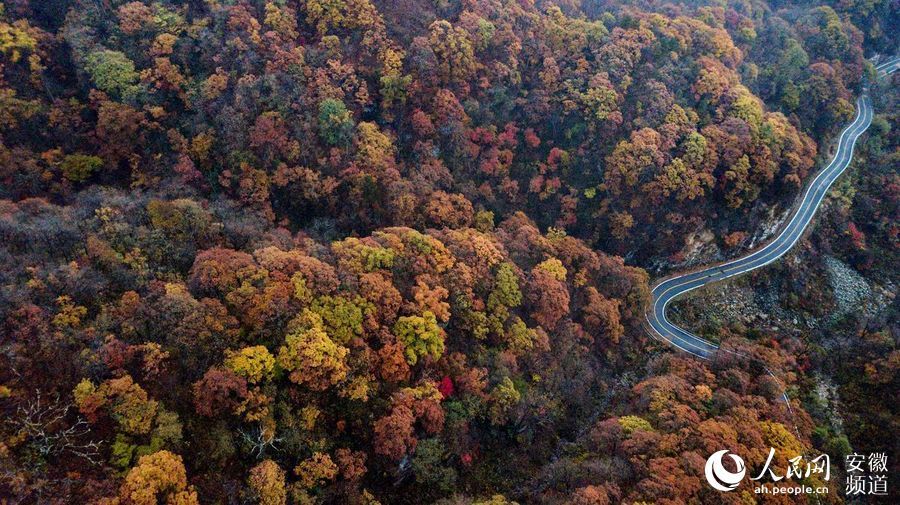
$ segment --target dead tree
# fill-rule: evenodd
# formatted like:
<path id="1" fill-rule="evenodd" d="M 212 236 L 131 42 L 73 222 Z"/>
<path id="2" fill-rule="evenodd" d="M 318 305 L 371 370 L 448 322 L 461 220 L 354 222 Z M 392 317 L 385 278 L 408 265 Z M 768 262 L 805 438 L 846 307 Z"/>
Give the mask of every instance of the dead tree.
<path id="1" fill-rule="evenodd" d="M 36 398 L 19 405 L 15 415 L 6 421 L 19 433 L 23 434 L 28 442 L 44 457 L 58 456 L 64 454 L 68 454 L 85 459 L 92 464 L 100 463 L 100 442 L 86 439 L 91 430 L 86 420 L 78 414 L 72 415 L 73 405 L 61 403 L 57 394 L 52 402 L 42 399 L 41 391 L 36 391 Z"/>

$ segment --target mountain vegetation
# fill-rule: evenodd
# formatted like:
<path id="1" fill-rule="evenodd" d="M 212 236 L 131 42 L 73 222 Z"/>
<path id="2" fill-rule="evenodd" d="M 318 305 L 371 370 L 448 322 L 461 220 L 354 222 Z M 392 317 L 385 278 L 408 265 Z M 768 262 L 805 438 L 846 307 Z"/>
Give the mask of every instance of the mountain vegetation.
<path id="1" fill-rule="evenodd" d="M 738 330 L 721 335 L 738 354 L 704 364 L 651 342 L 642 326 L 652 274 L 686 262 L 701 231 L 724 251 L 738 252 L 757 228 L 791 203 L 838 131 L 855 113 L 854 99 L 875 70 L 863 55 L 890 50 L 899 20 L 896 2 L 513 0 L 8 0 L 0 4 L 0 412 L 0 494 L 7 503 L 83 503 L 132 505 L 214 503 L 575 503 L 751 503 L 752 493 L 717 494 L 698 479 L 707 455 L 726 446 L 760 467 L 772 446 L 794 454 L 825 443 L 794 389 L 808 373 L 800 343 L 777 335 L 755 339 Z M 896 135 L 885 120 L 874 125 L 881 143 L 870 152 L 884 172 L 865 187 L 862 202 L 838 218 L 848 231 L 843 247 L 857 264 L 876 267 L 883 249 L 896 254 Z M 884 366 L 845 362 L 890 390 Z M 781 399 L 786 385 L 794 413 Z"/>

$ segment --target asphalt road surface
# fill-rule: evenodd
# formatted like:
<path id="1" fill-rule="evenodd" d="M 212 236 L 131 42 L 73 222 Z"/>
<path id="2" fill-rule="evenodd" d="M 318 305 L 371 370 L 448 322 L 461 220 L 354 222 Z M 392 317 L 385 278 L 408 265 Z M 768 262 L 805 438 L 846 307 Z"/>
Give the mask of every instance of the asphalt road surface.
<path id="1" fill-rule="evenodd" d="M 710 283 L 730 278 L 764 266 L 777 260 L 790 250 L 802 236 L 812 220 L 817 209 L 832 184 L 845 170 L 852 159 L 856 141 L 872 122 L 873 110 L 866 88 L 856 102 L 857 111 L 855 119 L 840 135 L 836 153 L 828 165 L 820 171 L 806 188 L 792 216 L 776 237 L 762 247 L 742 257 L 717 265 L 666 279 L 653 287 L 651 308 L 646 315 L 646 320 L 654 336 L 681 350 L 703 359 L 712 359 L 719 347 L 671 323 L 666 316 L 666 310 L 669 303 L 681 295 Z M 894 57 L 875 66 L 879 75 L 889 74 L 900 68 L 900 57 Z"/>

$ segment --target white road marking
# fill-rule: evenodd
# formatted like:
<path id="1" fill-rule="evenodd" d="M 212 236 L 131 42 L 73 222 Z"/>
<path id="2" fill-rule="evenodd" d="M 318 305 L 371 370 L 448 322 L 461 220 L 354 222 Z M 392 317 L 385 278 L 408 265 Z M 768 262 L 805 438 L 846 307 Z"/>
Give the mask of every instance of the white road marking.
<path id="1" fill-rule="evenodd" d="M 686 293 L 710 283 L 727 279 L 765 266 L 779 259 L 796 245 L 810 224 L 818 208 L 831 186 L 851 163 L 858 138 L 870 125 L 874 114 L 868 95 L 864 92 L 857 100 L 857 112 L 853 121 L 840 134 L 836 153 L 828 165 L 817 174 L 807 188 L 798 207 L 776 238 L 746 256 L 701 270 L 669 278 L 655 285 L 652 290 L 653 301 L 650 311 L 644 315 L 654 337 L 658 337 L 673 347 L 703 359 L 707 358 L 719 350 L 718 346 L 671 323 L 665 314 L 669 302 Z M 900 55 L 876 66 L 876 72 L 893 73 L 900 65 Z M 656 292 L 663 287 L 661 294 Z M 741 354 L 725 350 L 734 354 Z"/>

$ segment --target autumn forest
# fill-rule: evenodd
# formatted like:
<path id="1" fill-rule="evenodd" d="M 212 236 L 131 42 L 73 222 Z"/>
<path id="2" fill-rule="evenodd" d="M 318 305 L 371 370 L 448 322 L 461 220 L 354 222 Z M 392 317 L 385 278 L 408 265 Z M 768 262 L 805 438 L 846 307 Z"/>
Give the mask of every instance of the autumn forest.
<path id="1" fill-rule="evenodd" d="M 704 462 L 716 449 L 737 449 L 757 469 L 774 446 L 785 454 L 818 450 L 838 461 L 851 450 L 898 448 L 900 371 L 898 300 L 871 312 L 853 311 L 816 329 L 798 324 L 789 332 L 703 318 L 698 304 L 678 307 L 680 317 L 739 353 L 704 363 L 653 340 L 643 324 L 654 278 L 746 251 L 791 205 L 810 175 L 833 153 L 835 136 L 856 115 L 855 100 L 865 85 L 879 90 L 872 127 L 840 195 L 829 197 L 816 237 L 803 240 L 796 261 L 753 276 L 746 290 L 780 287 L 779 310 L 802 317 L 822 316 L 837 296 L 821 289 L 826 255 L 897 293 L 900 202 L 898 95 L 888 78 L 879 83 L 870 56 L 893 53 L 900 28 L 898 3 L 885 0 L 4 0 L 0 13 L 0 503 L 139 505 L 240 504 L 438 504 L 442 505 L 792 503 L 795 497 L 761 497 L 747 491 L 719 494 L 702 480 Z M 833 411 L 810 393 L 824 373 L 843 400 Z M 821 503 L 844 503 L 840 480 L 833 478 Z"/>

